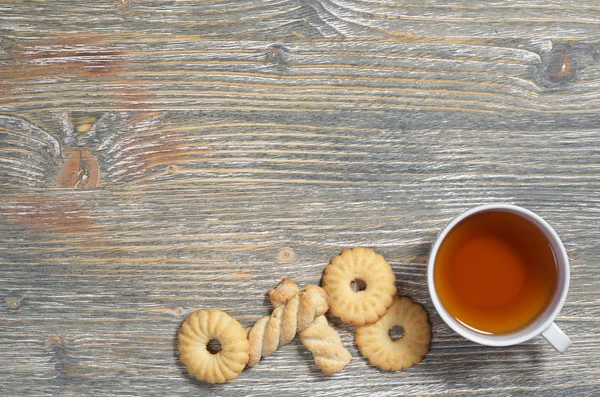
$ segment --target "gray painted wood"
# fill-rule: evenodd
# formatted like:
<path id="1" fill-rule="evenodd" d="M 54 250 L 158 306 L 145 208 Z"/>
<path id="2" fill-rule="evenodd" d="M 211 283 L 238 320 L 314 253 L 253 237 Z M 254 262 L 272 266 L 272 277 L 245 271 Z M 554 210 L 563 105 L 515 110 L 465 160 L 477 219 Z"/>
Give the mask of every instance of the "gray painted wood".
<path id="1" fill-rule="evenodd" d="M 7 1 L 0 5 L 0 378 L 4 395 L 400 395 L 404 394 L 593 395 L 599 388 L 600 187 L 600 2 L 503 1 L 487 4 L 471 1 L 410 2 L 341 0 L 273 1 L 63 1 Z M 401 292 L 424 304 L 431 316 L 433 339 L 431 351 L 419 366 L 395 374 L 372 369 L 356 349 L 351 328 L 332 319 L 354 359 L 340 375 L 321 377 L 309 353 L 296 340 L 230 384 L 210 386 L 191 380 L 178 360 L 174 338 L 182 321 L 193 309 L 221 307 L 247 326 L 270 310 L 265 292 L 287 275 L 302 284 L 319 282 L 324 265 L 345 247 L 371 246 L 391 261 Z M 572 286 L 558 323 L 575 342 L 566 355 L 557 355 L 540 337 L 515 347 L 489 348 L 472 344 L 449 331 L 432 307 L 426 290 L 425 261 L 436 234 L 451 217 L 474 205 L 493 202 L 518 203 L 543 215 L 561 235 L 571 258 Z"/>

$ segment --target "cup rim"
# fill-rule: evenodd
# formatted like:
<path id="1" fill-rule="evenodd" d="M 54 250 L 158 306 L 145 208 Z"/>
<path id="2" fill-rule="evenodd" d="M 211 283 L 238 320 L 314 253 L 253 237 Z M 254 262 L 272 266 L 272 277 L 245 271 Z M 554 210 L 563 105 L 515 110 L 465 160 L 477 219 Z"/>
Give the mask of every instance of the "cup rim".
<path id="1" fill-rule="evenodd" d="M 437 237 L 428 257 L 428 287 L 430 296 L 436 310 L 442 319 L 457 333 L 465 338 L 480 344 L 491 346 L 508 346 L 518 344 L 528 340 L 540 334 L 552 324 L 562 308 L 568 293 L 570 281 L 570 273 L 568 257 L 565 247 L 557 233 L 542 217 L 527 209 L 516 205 L 499 203 L 476 206 L 454 217 L 442 230 Z M 512 333 L 497 335 L 486 335 L 475 332 L 460 324 L 450 316 L 440 301 L 435 287 L 434 274 L 435 260 L 442 243 L 453 228 L 466 218 L 474 214 L 492 210 L 501 210 L 519 214 L 534 222 L 548 237 L 554 249 L 557 263 L 564 263 L 563 270 L 565 275 L 564 284 L 561 291 L 555 292 L 560 295 L 554 308 L 550 313 L 546 313 L 543 321 L 529 325 L 522 330 L 516 331 L 519 335 L 511 337 Z"/>

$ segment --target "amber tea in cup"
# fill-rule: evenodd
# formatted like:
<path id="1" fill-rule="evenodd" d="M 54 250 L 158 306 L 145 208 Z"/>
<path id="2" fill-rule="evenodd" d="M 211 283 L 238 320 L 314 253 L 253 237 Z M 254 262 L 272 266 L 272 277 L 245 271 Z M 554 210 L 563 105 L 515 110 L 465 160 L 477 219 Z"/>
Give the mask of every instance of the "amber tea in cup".
<path id="1" fill-rule="evenodd" d="M 505 334 L 517 331 L 526 327 L 542 314 L 550 304 L 557 289 L 557 267 L 555 255 L 548 238 L 540 228 L 527 219 L 516 213 L 496 210 L 475 213 L 465 218 L 452 228 L 439 247 L 435 260 L 434 276 L 435 286 L 440 302 L 451 317 L 471 330 L 490 335 Z"/>

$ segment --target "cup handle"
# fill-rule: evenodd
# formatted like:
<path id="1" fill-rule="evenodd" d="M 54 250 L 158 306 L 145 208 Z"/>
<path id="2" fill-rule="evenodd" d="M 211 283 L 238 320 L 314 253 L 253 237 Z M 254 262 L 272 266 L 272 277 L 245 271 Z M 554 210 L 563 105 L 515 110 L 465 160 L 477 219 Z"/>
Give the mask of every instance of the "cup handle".
<path id="1" fill-rule="evenodd" d="M 571 346 L 572 342 L 570 338 L 553 322 L 548 328 L 541 333 L 541 334 L 559 353 L 563 353 Z"/>

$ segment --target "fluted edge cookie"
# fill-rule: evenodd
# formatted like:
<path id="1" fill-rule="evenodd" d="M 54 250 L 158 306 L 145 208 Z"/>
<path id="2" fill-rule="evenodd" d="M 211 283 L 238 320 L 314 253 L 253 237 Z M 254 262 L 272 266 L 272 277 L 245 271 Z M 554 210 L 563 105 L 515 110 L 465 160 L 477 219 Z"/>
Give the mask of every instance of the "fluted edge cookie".
<path id="1" fill-rule="evenodd" d="M 324 271 L 322 285 L 329 297 L 330 311 L 344 322 L 358 326 L 375 322 L 386 313 L 387 308 L 392 304 L 393 298 L 396 294 L 395 277 L 391 267 L 382 256 L 367 248 L 345 249 L 340 255 L 334 257 Z M 365 289 L 355 292 L 350 284 L 359 280 L 364 282 Z"/>
<path id="2" fill-rule="evenodd" d="M 189 373 L 195 376 L 198 380 L 210 383 L 223 383 L 237 378 L 248 362 L 249 358 L 249 344 L 246 332 L 239 322 L 224 312 L 216 309 L 197 311 L 189 315 L 182 325 L 178 337 L 178 348 L 180 355 L 180 359 Z M 213 354 L 208 349 L 208 344 L 213 338 L 220 342 L 221 350 Z"/>
<path id="3" fill-rule="evenodd" d="M 380 320 L 373 324 L 356 327 L 356 342 L 360 351 L 369 361 L 373 365 L 379 369 L 393 371 L 409 368 L 421 361 L 430 348 L 431 336 L 431 330 L 427 313 L 421 305 L 413 302 L 410 298 L 395 296 L 392 305 Z M 403 327 L 403 334 L 398 340 L 392 340 L 389 335 L 389 331 L 396 326 Z"/>

